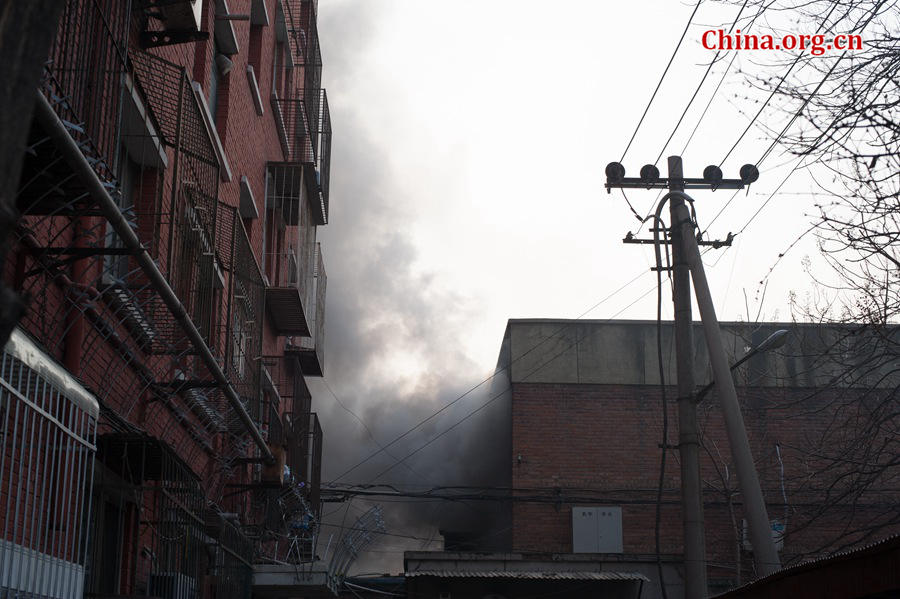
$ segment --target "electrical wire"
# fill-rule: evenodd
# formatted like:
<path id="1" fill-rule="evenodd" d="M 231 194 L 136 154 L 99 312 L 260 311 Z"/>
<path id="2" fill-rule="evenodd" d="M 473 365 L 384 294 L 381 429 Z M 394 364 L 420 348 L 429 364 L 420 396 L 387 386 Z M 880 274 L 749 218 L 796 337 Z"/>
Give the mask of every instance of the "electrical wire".
<path id="1" fill-rule="evenodd" d="M 328 391 L 341 408 L 353 416 L 363 427 L 368 435 L 375 444 L 390 457 L 396 459 L 387 449 L 386 447 L 382 445 L 374 435 L 372 431 L 359 415 L 345 405 L 329 385 L 326 379 L 323 378 L 322 381 Z M 427 479 L 427 476 L 413 469 L 410 465 L 406 464 L 406 466 L 411 473 L 423 479 Z"/>
<path id="2" fill-rule="evenodd" d="M 720 89 L 739 53 L 733 52 L 730 60 L 693 128 L 680 153 L 683 157 L 714 100 L 718 95 Z M 690 101 L 685 108 L 679 121 L 659 155 L 656 162 L 658 162 L 678 128 L 687 111 L 703 84 L 710 70 L 708 68 Z M 661 190 L 650 205 L 641 225 L 635 233 L 635 235 L 639 234 L 643 226 L 648 220 L 654 208 L 658 203 L 665 190 Z M 769 4 L 761 4 L 758 10 L 751 21 L 744 29 L 748 31 L 769 6 L 773 5 L 776 0 L 772 0 Z M 745 2 L 731 28 L 735 27 L 746 4 Z M 710 65 L 710 67 L 715 63 L 719 55 L 719 50 Z"/>
<path id="3" fill-rule="evenodd" d="M 788 130 L 801 115 L 806 106 L 819 92 L 824 84 L 830 77 L 834 70 L 846 55 L 848 51 L 844 51 L 833 63 L 825 75 L 810 94 L 805 97 L 802 103 L 779 133 L 755 163 L 757 168 L 769 157 L 774 149 L 784 136 Z M 739 231 L 740 234 L 747 228 L 785 183 L 799 168 L 805 156 L 801 156 L 788 174 Z M 734 200 L 740 190 L 736 190 L 725 204 L 721 207 L 705 229 L 706 232 L 715 222 Z M 838 116 L 829 126 L 824 128 L 810 147 L 815 147 L 827 133 L 838 125 L 840 117 Z M 878 9 L 884 4 L 884 0 L 874 7 L 871 14 L 867 20 L 852 31 L 863 30 L 877 14 Z M 770 96 L 768 102 L 784 80 L 784 76 Z M 825 18 L 826 22 L 836 6 L 836 3 Z M 739 142 L 739 138 L 728 154 L 734 149 Z M 890 80 L 886 79 L 885 84 Z"/>
<path id="4" fill-rule="evenodd" d="M 782 188 L 790 177 L 799 170 L 811 166 L 814 162 L 809 162 L 809 155 L 801 155 L 788 173 L 775 189 L 770 193 L 766 199 L 734 236 L 743 233 Z M 801 106 L 756 163 L 757 167 L 771 155 L 771 151 L 784 135 L 789 127 L 800 115 L 805 107 L 829 77 L 838 63 L 844 57 L 845 52 L 835 62 L 824 77 L 820 81 L 813 92 L 805 100 Z M 833 129 L 839 124 L 840 115 L 821 131 L 819 135 L 810 145 L 814 147 Z M 740 190 L 736 190 L 729 200 L 720 208 L 705 230 L 707 230 L 715 222 L 734 200 Z"/>
<path id="5" fill-rule="evenodd" d="M 758 111 L 750 121 L 726 154 L 719 162 L 720 167 L 726 161 L 746 135 L 759 117 L 780 89 L 782 85 L 794 68 L 801 60 L 804 56 L 803 52 L 799 52 L 796 58 L 789 67 Z M 836 0 L 823 20 L 823 24 L 827 22 L 840 3 Z M 829 33 L 837 21 L 826 29 L 824 33 Z M 820 28 L 816 34 L 823 33 Z M 760 161 L 757 161 L 757 167 Z"/>
<path id="6" fill-rule="evenodd" d="M 330 481 L 330 483 L 334 483 L 368 462 L 442 413 L 503 372 L 509 369 L 514 364 L 518 362 L 563 331 L 566 326 L 561 326 L 542 339 L 522 354 L 514 359 L 508 364 L 500 368 L 462 394 L 435 411 L 404 432 L 394 438 L 378 450 L 371 453 Z M 637 275 L 616 289 L 605 296 L 575 318 L 577 320 L 582 318 L 632 285 L 647 274 L 642 272 Z"/>
<path id="7" fill-rule="evenodd" d="M 699 7 L 703 0 L 698 0 L 687 22 L 676 46 L 672 54 L 640 119 L 619 161 L 623 162 L 657 94 L 677 54 L 695 16 Z"/>
<path id="8" fill-rule="evenodd" d="M 459 420 L 449 427 L 445 429 L 417 448 L 408 453 L 400 460 L 396 462 L 376 475 L 370 480 L 376 480 L 396 467 L 399 463 L 408 459 L 427 447 L 488 406 L 498 399 L 504 396 L 512 387 L 508 385 L 506 388 L 491 397 L 485 402 L 478 407 L 472 410 Z M 566 346 L 559 352 L 536 367 L 523 378 L 526 379 L 543 368 L 580 342 L 584 340 L 583 338 L 578 338 L 573 342 Z M 629 304 L 622 308 L 612 316 L 602 321 L 607 322 L 614 319 L 623 312 L 641 300 L 652 292 L 654 288 L 650 288 L 645 292 Z"/>
<path id="9" fill-rule="evenodd" d="M 716 53 L 707 68 L 682 112 L 677 122 L 663 146 L 653 164 L 658 163 L 677 131 L 684 119 L 687 113 L 700 91 L 712 69 L 719 59 L 721 52 L 721 48 Z M 729 29 L 729 35 L 734 30 L 749 0 L 745 0 Z M 719 90 L 717 86 L 713 96 Z"/>
<path id="10" fill-rule="evenodd" d="M 787 131 L 801 115 L 811 99 L 817 95 L 823 85 L 830 77 L 834 70 L 847 54 L 846 49 L 833 63 L 827 73 L 820 81 L 812 93 L 807 96 L 792 117 L 761 156 L 756 163 L 757 166 L 768 157 Z M 818 139 L 821 139 L 821 134 Z"/>

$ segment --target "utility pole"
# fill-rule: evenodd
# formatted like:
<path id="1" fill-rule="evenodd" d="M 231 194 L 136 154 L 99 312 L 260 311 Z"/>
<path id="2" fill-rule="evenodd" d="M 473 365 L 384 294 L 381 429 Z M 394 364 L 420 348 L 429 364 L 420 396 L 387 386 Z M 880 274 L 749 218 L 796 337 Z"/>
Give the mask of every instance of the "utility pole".
<path id="1" fill-rule="evenodd" d="M 707 166 L 702 179 L 684 177 L 681 156 L 668 157 L 668 178 L 660 178 L 658 169 L 652 164 L 641 168 L 640 178 L 626 178 L 624 167 L 618 163 L 611 163 L 606 167 L 607 188 L 660 188 L 669 190 L 657 207 L 654 227 L 658 227 L 662 208 L 668 200 L 670 209 L 673 269 L 676 359 L 682 499 L 686 599 L 700 599 L 707 595 L 705 543 L 702 496 L 699 465 L 699 435 L 696 414 L 690 282 L 693 278 L 705 334 L 723 407 L 729 440 L 746 506 L 757 570 L 761 575 L 778 569 L 778 559 L 739 407 L 700 257 L 698 245 L 719 247 L 731 244 L 731 234 L 726 241 L 706 241 L 695 238 L 693 221 L 685 202 L 693 200 L 683 192 L 687 189 L 739 189 L 758 179 L 758 171 L 751 164 L 741 167 L 741 179 L 725 179 L 717 166 Z M 659 240 L 634 239 L 629 232 L 625 243 L 659 243 Z"/>
<path id="2" fill-rule="evenodd" d="M 679 208 L 685 208 L 684 199 L 679 196 L 672 196 L 669 202 L 672 231 L 673 296 L 676 355 L 678 423 L 679 428 L 678 447 L 681 458 L 680 463 L 683 521 L 685 585 L 685 599 L 704 599 L 708 590 L 706 563 L 704 521 L 699 461 L 700 443 L 694 395 L 694 352 L 691 297 L 690 271 L 684 255 L 682 237 L 684 233 L 681 227 L 676 227 Z M 673 156 L 668 158 L 668 186 L 671 191 L 684 192 L 683 173 L 681 157 Z"/>
<path id="3" fill-rule="evenodd" d="M 714 375 L 715 384 L 722 407 L 731 450 L 742 493 L 756 568 L 758 576 L 765 576 L 780 569 L 780 560 L 774 541 L 758 476 L 753 459 L 733 380 L 722 340 L 721 334 L 698 246 L 693 235 L 693 226 L 687 208 L 683 204 L 674 211 L 676 219 L 672 224 L 681 228 L 684 253 L 689 265 Z"/>

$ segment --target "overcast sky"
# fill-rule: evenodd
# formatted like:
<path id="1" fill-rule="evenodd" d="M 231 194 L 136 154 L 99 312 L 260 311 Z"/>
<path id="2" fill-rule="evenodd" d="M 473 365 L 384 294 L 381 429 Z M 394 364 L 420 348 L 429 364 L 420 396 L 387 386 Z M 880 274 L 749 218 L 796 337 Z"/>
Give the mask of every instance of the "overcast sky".
<path id="1" fill-rule="evenodd" d="M 694 3 L 496 0 L 319 0 L 319 27 L 333 127 L 330 224 L 320 230 L 328 279 L 325 381 L 334 393 L 370 430 L 340 406 L 322 381 L 310 380 L 325 432 L 325 481 L 331 480 L 374 451 L 400 434 L 492 373 L 508 318 L 656 318 L 650 250 L 620 242 L 637 224 L 619 193 L 606 194 L 604 166 L 620 157 L 692 11 Z M 789 292 L 805 294 L 811 285 L 802 260 L 816 252 L 811 239 L 800 243 L 766 276 L 780 254 L 808 225 L 813 203 L 809 179 L 799 174 L 761 211 L 729 250 L 706 254 L 709 278 L 722 320 L 790 319 Z M 654 161 L 714 54 L 700 47 L 701 31 L 733 20 L 738 7 L 707 2 L 701 6 L 670 71 L 623 164 L 634 177 L 642 164 Z M 736 60 L 684 154 L 686 176 L 700 176 L 705 165 L 720 162 L 759 105 L 738 69 L 754 70 L 748 55 Z M 379 480 L 412 485 L 460 483 L 483 449 L 480 442 L 503 413 L 486 409 Z M 424 537 L 426 541 L 383 537 L 357 569 L 402 570 L 402 548 L 434 548 L 439 510 L 387 505 L 389 533 Z M 735 198 L 710 229 L 713 238 L 740 231 L 794 164 L 776 152 L 761 165 L 761 180 Z M 487 396 L 483 388 L 427 425 L 340 481 L 363 483 L 479 406 Z M 681 152 L 731 56 L 716 65 L 658 166 L 665 172 L 665 155 Z M 762 131 L 753 129 L 723 166 L 726 177 L 736 177 L 740 164 L 756 162 L 765 147 Z M 695 193 L 699 223 L 706 227 L 732 193 Z M 324 510 L 346 526 L 372 504 L 358 500 L 351 507 L 326 505 Z M 657 193 L 636 190 L 628 197 L 645 214 Z M 606 301 L 600 301 L 643 272 L 643 277 Z M 319 551 L 336 529 L 325 529 Z M 762 279 L 769 280 L 764 299 L 760 292 Z M 778 128 L 777 114 L 765 122 Z"/>

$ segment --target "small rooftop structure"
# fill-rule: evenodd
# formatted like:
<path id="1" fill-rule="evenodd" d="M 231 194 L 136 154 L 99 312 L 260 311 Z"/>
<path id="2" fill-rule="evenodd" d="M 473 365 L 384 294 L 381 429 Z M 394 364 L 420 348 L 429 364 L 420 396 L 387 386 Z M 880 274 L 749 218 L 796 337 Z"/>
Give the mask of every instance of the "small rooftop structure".
<path id="1" fill-rule="evenodd" d="M 551 594 L 558 599 L 592 596 L 601 596 L 616 599 L 636 599 L 640 597 L 643 585 L 650 580 L 638 571 L 621 571 L 616 567 L 626 565 L 602 563 L 592 556 L 567 554 L 471 553 L 444 551 L 430 552 L 405 552 L 404 557 L 407 595 L 412 597 L 449 595 L 454 598 L 479 598 L 489 596 L 513 597 L 526 595 Z"/>

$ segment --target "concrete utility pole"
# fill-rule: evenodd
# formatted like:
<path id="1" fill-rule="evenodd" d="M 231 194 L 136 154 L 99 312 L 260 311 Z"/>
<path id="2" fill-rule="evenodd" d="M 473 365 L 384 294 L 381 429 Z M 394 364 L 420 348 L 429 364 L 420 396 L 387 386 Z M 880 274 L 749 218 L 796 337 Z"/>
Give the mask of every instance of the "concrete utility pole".
<path id="1" fill-rule="evenodd" d="M 780 569 L 780 560 L 774 541 L 758 476 L 753 459 L 733 380 L 722 340 L 719 326 L 698 246 L 693 234 L 693 226 L 687 208 L 683 204 L 674 210 L 673 225 L 682 229 L 682 240 L 685 258 L 688 262 L 694 284 L 695 293 L 702 320 L 716 386 L 721 403 L 731 450 L 744 501 L 751 543 L 754 551 L 754 560 L 758 575 L 765 576 Z"/>
<path id="2" fill-rule="evenodd" d="M 685 572 L 685 599 L 703 599 L 708 591 L 706 563 L 704 520 L 699 461 L 700 443 L 694 395 L 694 345 L 693 341 L 690 272 L 684 253 L 682 237 L 685 233 L 693 238 L 693 233 L 674 225 L 679 222 L 679 209 L 686 209 L 683 198 L 673 194 L 669 202 L 672 233 L 673 293 L 677 380 L 680 466 L 682 498 Z M 681 157 L 668 157 L 669 190 L 683 192 L 684 188 Z"/>
<path id="3" fill-rule="evenodd" d="M 611 162 L 606 169 L 608 188 L 669 188 L 656 210 L 657 220 L 665 203 L 670 203 L 673 268 L 676 358 L 678 389 L 679 447 L 681 458 L 681 473 L 685 574 L 685 598 L 701 599 L 707 595 L 706 561 L 702 495 L 699 466 L 699 435 L 696 415 L 690 282 L 693 278 L 716 382 L 722 402 L 730 444 L 746 508 L 757 570 L 762 575 L 779 569 L 779 562 L 740 410 L 700 256 L 698 245 L 730 246 L 731 236 L 724 242 L 699 240 L 695 237 L 694 224 L 685 202 L 693 200 L 683 192 L 686 188 L 719 189 L 739 189 L 758 179 L 758 171 L 751 164 L 741 167 L 741 179 L 723 179 L 721 170 L 715 166 L 706 167 L 702 179 L 684 179 L 681 156 L 668 157 L 668 178 L 660 178 L 658 169 L 652 165 L 643 166 L 640 178 L 626 178 L 623 165 Z M 623 240 L 627 243 L 655 243 L 659 241 L 634 239 L 630 234 Z"/>

